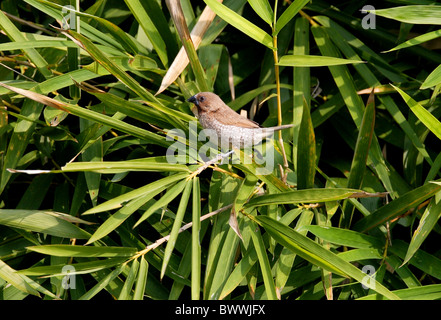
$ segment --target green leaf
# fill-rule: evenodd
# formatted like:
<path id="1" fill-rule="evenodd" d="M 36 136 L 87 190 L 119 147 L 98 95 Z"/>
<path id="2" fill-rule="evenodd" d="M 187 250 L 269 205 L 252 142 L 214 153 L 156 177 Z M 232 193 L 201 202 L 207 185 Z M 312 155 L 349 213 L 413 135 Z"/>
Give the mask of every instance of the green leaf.
<path id="1" fill-rule="evenodd" d="M 293 19 L 293 17 L 311 0 L 297 0 L 292 2 L 289 6 L 282 14 L 278 19 L 275 26 L 273 34 L 274 36 L 277 35 L 286 24 Z"/>
<path id="2" fill-rule="evenodd" d="M 352 64 L 365 63 L 364 61 L 355 60 L 351 60 L 329 56 L 300 55 L 286 55 L 281 57 L 278 64 L 282 66 L 305 67 L 314 67 L 331 66 L 348 64 Z"/>
<path id="3" fill-rule="evenodd" d="M 112 128 L 117 129 L 135 136 L 151 140 L 160 145 L 167 147 L 170 145 L 165 139 L 151 132 L 129 124 L 122 121 L 91 110 L 74 105 L 65 103 L 61 103 L 55 100 L 28 90 L 12 87 L 0 82 L 0 86 L 4 87 L 12 91 L 38 102 L 49 105 L 52 107 L 66 111 L 82 118 L 90 120 L 107 125 Z"/>
<path id="4" fill-rule="evenodd" d="M 298 142 L 297 165 L 297 190 L 313 188 L 314 186 L 314 182 L 316 162 L 316 146 L 314 129 L 312 123 L 309 107 L 306 102 L 304 99 L 302 119 L 300 123 Z"/>
<path id="5" fill-rule="evenodd" d="M 422 44 L 423 43 L 440 37 L 441 35 L 441 29 L 429 32 L 413 38 L 404 42 L 397 46 L 389 50 L 385 51 L 385 53 L 394 51 L 406 48 L 413 46 Z"/>
<path id="6" fill-rule="evenodd" d="M 330 251 L 324 248 L 312 240 L 302 235 L 277 221 L 265 216 L 259 216 L 255 218 L 257 222 L 263 226 L 270 235 L 276 239 L 281 244 L 289 248 L 303 258 L 320 267 L 331 272 L 351 277 L 361 283 L 364 283 L 365 273 L 364 273 L 353 265 L 343 260 Z M 400 299 L 376 280 L 375 280 L 365 284 L 372 289 L 390 299 Z"/>
<path id="7" fill-rule="evenodd" d="M 323 240 L 336 244 L 353 248 L 362 249 L 371 249 L 373 248 L 380 249 L 384 246 L 384 242 L 383 242 L 377 238 L 354 231 L 351 230 L 333 227 L 327 227 L 315 225 L 308 225 L 303 227 L 298 231 L 306 230 L 312 233 Z"/>
<path id="8" fill-rule="evenodd" d="M 185 173 L 179 173 L 160 179 L 149 184 L 126 193 L 118 196 L 96 206 L 84 212 L 83 214 L 89 214 L 101 212 L 118 208 L 120 208 L 124 203 L 147 194 L 152 194 L 152 197 L 156 195 L 172 184 L 179 180 L 186 178 L 189 175 Z"/>
<path id="9" fill-rule="evenodd" d="M 14 41 L 19 42 L 26 42 L 27 40 L 17 27 L 7 18 L 7 17 L 2 10 L 0 13 L 0 27 L 9 38 Z M 52 78 L 52 73 L 48 67 L 48 63 L 40 54 L 35 48 L 24 48 L 23 51 L 35 65 L 41 73 L 45 78 Z"/>
<path id="10" fill-rule="evenodd" d="M 1 260 L 0 261 L 0 278 L 6 281 L 16 288 L 26 293 L 34 295 L 40 297 L 40 296 L 37 290 L 35 289 L 25 280 L 27 277 L 25 278 L 19 274 L 13 269 L 11 267 Z"/>
<path id="11" fill-rule="evenodd" d="M 132 160 L 130 161 L 121 161 L 109 162 L 105 161 L 99 162 L 72 162 L 65 165 L 62 170 L 66 172 L 71 172 L 82 171 L 86 172 L 90 171 L 104 173 L 117 173 L 129 171 L 146 171 L 161 172 L 165 171 L 178 172 L 191 172 L 186 165 L 175 164 L 171 164 L 166 162 L 162 163 L 156 163 L 148 161 L 142 160 Z"/>
<path id="12" fill-rule="evenodd" d="M 314 189 L 296 190 L 274 194 L 260 196 L 258 197 L 254 197 L 243 207 L 248 207 L 268 205 L 272 204 L 303 203 L 307 203 L 324 202 L 340 200 L 345 199 L 358 193 L 363 191 L 358 190 L 342 188 L 322 188 L 324 189 L 317 188 L 319 189 Z"/>
<path id="13" fill-rule="evenodd" d="M 64 238 L 88 239 L 91 235 L 75 225 L 56 215 L 57 214 L 49 211 L 10 209 L 0 209 L 0 224 L 12 227 L 51 235 Z"/>
<path id="14" fill-rule="evenodd" d="M 403 91 L 396 86 L 392 85 L 400 94 L 412 111 L 428 129 L 440 139 L 441 139 L 441 122 L 433 115 L 428 111 L 420 104 L 413 99 Z"/>
<path id="15" fill-rule="evenodd" d="M 374 133 L 375 119 L 375 105 L 373 92 L 369 97 L 360 128 L 356 144 L 353 158 L 347 184 L 347 188 L 361 188 L 363 179 L 365 172 L 369 151 Z M 347 200 L 344 206 L 343 212 L 344 226 L 349 227 L 352 220 L 353 206 Z"/>
<path id="16" fill-rule="evenodd" d="M 438 192 L 432 199 L 421 218 L 419 224 L 417 228 L 414 232 L 411 240 L 409 246 L 408 250 L 404 259 L 403 264 L 407 263 L 411 259 L 415 253 L 419 248 L 428 235 L 436 225 L 441 216 L 441 194 Z"/>
<path id="17" fill-rule="evenodd" d="M 273 23 L 273 17 L 274 13 L 268 1 L 269 0 L 248 0 L 248 2 L 256 13 L 267 23 L 271 26 Z"/>
<path id="18" fill-rule="evenodd" d="M 144 294 L 147 282 L 148 269 L 149 265 L 146 259 L 145 260 L 145 256 L 141 256 L 141 259 L 138 272 L 138 275 L 134 292 L 133 300 L 143 300 L 144 296 Z"/>
<path id="19" fill-rule="evenodd" d="M 271 49 L 273 49 L 273 40 L 271 36 L 267 33 L 255 25 L 238 14 L 222 4 L 215 0 L 203 0 L 217 15 L 230 24 L 250 37 Z"/>
<path id="20" fill-rule="evenodd" d="M 139 0 L 125 0 L 126 4 L 139 24 L 140 25 L 151 42 L 155 50 L 164 66 L 168 66 L 168 59 L 167 54 L 166 45 L 159 32 L 147 12 L 144 8 Z"/>
<path id="21" fill-rule="evenodd" d="M 354 46 L 365 53 L 371 51 L 371 61 L 367 60 L 381 70 L 388 67 L 385 61 L 354 36 L 333 21 L 327 17 L 320 16 L 315 18 L 322 24 L 326 26 L 326 29 L 332 40 L 344 54 L 347 58 L 354 59 L 360 59 L 353 48 Z M 405 133 L 407 137 L 411 140 L 413 144 L 424 157 L 429 164 L 432 162 L 424 146 L 412 127 L 394 101 L 390 95 L 376 95 L 380 101 L 387 109 L 397 123 Z M 381 84 L 367 64 L 356 64 L 354 67 L 358 73 L 366 82 L 369 87 L 377 87 Z M 395 80 L 395 76 L 392 77 L 389 72 L 384 74 Z M 403 81 L 403 79 L 397 79 L 397 81 Z"/>
<path id="22" fill-rule="evenodd" d="M 119 265 L 121 266 L 116 267 L 113 271 L 109 273 L 105 276 L 93 287 L 87 292 L 78 299 L 80 300 L 89 300 L 91 299 L 101 291 L 108 286 L 110 282 L 114 280 L 122 271 L 124 267 L 124 264 Z"/>
<path id="23" fill-rule="evenodd" d="M 227 296 L 238 286 L 258 260 L 257 253 L 253 246 L 246 251 L 241 260 L 237 264 L 234 269 L 231 273 L 224 285 L 221 293 L 218 299 L 223 300 Z"/>
<path id="24" fill-rule="evenodd" d="M 366 164 L 371 143 L 374 132 L 375 118 L 375 108 L 374 97 L 375 96 L 371 95 L 368 101 L 364 114 L 360 128 L 359 134 L 357 140 L 356 146 L 348 180 L 347 188 L 361 188 L 362 183 L 362 179 L 364 175 Z"/>
<path id="25" fill-rule="evenodd" d="M 434 183 L 428 183 L 407 193 L 392 201 L 388 204 L 379 208 L 370 215 L 357 222 L 354 226 L 354 230 L 361 232 L 367 231 L 396 217 L 407 210 L 416 206 L 420 203 L 431 197 L 441 189 L 441 185 Z"/>
<path id="26" fill-rule="evenodd" d="M 134 227 L 136 227 L 142 222 L 152 215 L 155 211 L 161 208 L 166 206 L 181 193 L 184 189 L 188 181 L 184 180 L 179 182 L 170 188 L 162 197 L 146 210 L 139 220 L 135 223 Z"/>
<path id="27" fill-rule="evenodd" d="M 380 16 L 391 19 L 411 24 L 422 24 L 437 25 L 441 24 L 441 6 L 433 5 L 408 5 L 406 6 L 396 7 L 385 9 L 374 10 L 374 14 Z"/>
<path id="28" fill-rule="evenodd" d="M 176 243 L 184 216 L 192 189 L 192 181 L 186 181 L 185 187 L 183 192 L 181 198 L 179 205 L 170 235 L 170 236 L 165 249 L 164 254 L 163 262 L 161 270 L 161 280 L 165 273 L 165 271 L 170 260 L 171 255 Z"/>
<path id="29" fill-rule="evenodd" d="M 192 215 L 192 236 L 191 259 L 191 294 L 192 300 L 199 300 L 201 291 L 200 289 L 201 285 L 201 233 L 200 235 L 201 225 L 200 219 L 201 213 L 201 206 L 199 205 L 201 200 L 201 195 L 199 177 L 195 177 L 193 180 Z"/>
<path id="30" fill-rule="evenodd" d="M 262 275 L 264 282 L 266 295 L 269 300 L 277 300 L 277 295 L 275 286 L 267 253 L 263 239 L 259 231 L 252 231 L 251 236 L 253 243 L 258 259 Z M 253 222 L 250 223 L 255 226 Z"/>
<path id="31" fill-rule="evenodd" d="M 122 208 L 112 215 L 103 223 L 97 229 L 90 238 L 87 243 L 88 244 L 92 243 L 104 237 L 113 231 L 125 221 L 132 214 L 142 206 L 146 204 L 150 200 L 158 193 L 162 190 L 156 190 L 157 192 L 146 194 L 131 200 Z"/>
<path id="32" fill-rule="evenodd" d="M 7 151 L 2 161 L 2 171 L 0 183 L 0 194 L 2 193 L 9 180 L 11 177 L 12 173 L 6 170 L 16 168 L 19 161 L 22 157 L 29 143 L 31 136 L 35 129 L 36 123 L 33 121 L 38 119 L 44 106 L 34 101 L 28 100 L 23 103 L 20 114 L 29 118 L 26 120 L 19 120 L 16 124 L 12 135 L 10 139 Z"/>
<path id="33" fill-rule="evenodd" d="M 441 65 L 440 65 L 432 71 L 427 77 L 423 83 L 420 88 L 422 90 L 437 86 L 440 82 L 441 84 Z"/>
<path id="34" fill-rule="evenodd" d="M 112 247 L 104 246 L 100 247 L 96 246 L 88 246 L 66 245 L 43 245 L 39 246 L 35 246 L 27 247 L 27 249 L 33 251 L 48 255 L 63 257 L 129 257 L 135 254 L 136 250 L 135 248 L 121 247 Z"/>
<path id="35" fill-rule="evenodd" d="M 134 54 L 138 52 L 138 49 L 132 38 L 127 35 L 122 29 L 113 23 L 108 20 L 86 13 L 72 9 L 67 12 L 72 12 L 76 15 L 82 16 L 96 21 L 108 31 L 125 50 L 129 53 Z M 63 11 L 64 7 L 56 3 L 51 2 L 44 0 L 27 0 L 28 3 L 41 10 L 44 10 L 44 7 L 49 7 L 55 11 L 58 15 L 56 18 L 63 22 Z"/>
<path id="36" fill-rule="evenodd" d="M 299 133 L 305 99 L 307 107 L 311 105 L 311 82 L 310 69 L 307 67 L 293 67 L 293 111 L 292 122 L 294 126 L 293 129 L 293 144 L 292 148 L 293 152 L 292 156 L 293 162 L 294 170 L 297 171 Z M 302 55 L 307 55 L 309 52 L 309 21 L 303 17 L 298 17 L 295 22 L 295 35 L 294 40 L 293 55 L 297 56 Z M 311 120 L 314 124 L 314 112 L 311 116 Z M 323 110 L 325 106 L 323 104 L 319 110 Z"/>
<path id="37" fill-rule="evenodd" d="M 132 261 L 132 264 L 128 275 L 124 283 L 124 285 L 122 289 L 118 298 L 118 300 L 129 300 L 131 296 L 131 293 L 133 285 L 137 277 L 137 275 L 139 268 L 139 263 L 137 259 L 136 259 Z"/>
<path id="38" fill-rule="evenodd" d="M 100 50 L 86 37 L 69 29 L 69 35 L 79 46 L 87 51 L 95 61 L 99 62 L 102 66 L 134 92 L 142 99 L 146 101 L 148 105 L 153 107 L 160 111 L 173 117 L 181 118 L 183 115 L 182 113 L 167 107 L 166 107 L 151 93 L 143 87 L 132 77 L 123 70 L 114 62 Z M 193 119 L 191 116 L 187 115 L 188 119 Z"/>
<path id="39" fill-rule="evenodd" d="M 128 259 L 125 257 L 115 257 L 117 258 L 112 258 L 96 260 L 89 261 L 69 264 L 69 265 L 73 270 L 68 271 L 70 275 L 85 274 L 93 273 L 97 272 L 101 270 L 108 269 L 125 262 Z M 20 274 L 32 276 L 48 277 L 52 277 L 65 276 L 67 272 L 63 269 L 67 266 L 66 262 L 61 264 L 57 264 L 38 266 L 32 267 L 18 271 Z"/>
<path id="40" fill-rule="evenodd" d="M 328 67 L 348 109 L 349 113 L 358 129 L 360 127 L 364 111 L 364 107 L 363 102 L 357 92 L 354 81 L 347 67 L 343 65 Z M 391 195 L 392 199 L 396 197 L 398 193 L 392 184 L 390 176 L 390 170 L 387 166 L 381 152 L 380 146 L 377 139 L 374 137 L 369 155 L 369 161 L 372 161 L 374 167 L 376 172 L 386 189 Z M 320 51 L 323 55 L 339 57 L 338 49 L 335 47 L 325 30 L 325 28 L 314 25 L 311 28 L 315 40 Z"/>
<path id="41" fill-rule="evenodd" d="M 401 299 L 406 300 L 439 300 L 441 297 L 441 285 L 437 284 L 430 284 L 432 285 L 427 285 L 419 287 L 410 288 L 395 290 L 392 292 L 395 294 Z M 359 300 L 382 300 L 383 297 L 377 294 L 370 294 L 372 295 L 365 296 L 358 299 Z"/>

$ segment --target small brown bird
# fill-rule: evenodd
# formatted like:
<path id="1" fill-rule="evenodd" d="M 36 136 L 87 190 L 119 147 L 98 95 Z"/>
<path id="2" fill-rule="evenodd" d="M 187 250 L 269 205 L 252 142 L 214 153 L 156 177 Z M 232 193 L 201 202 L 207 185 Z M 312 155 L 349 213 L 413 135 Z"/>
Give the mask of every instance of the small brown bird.
<path id="1" fill-rule="evenodd" d="M 197 109 L 197 116 L 203 128 L 215 130 L 220 144 L 224 148 L 244 148 L 259 144 L 264 138 L 272 136 L 275 131 L 293 127 L 292 124 L 266 128 L 262 128 L 255 122 L 239 114 L 233 110 L 222 101 L 220 97 L 213 93 L 209 92 L 200 92 L 186 100 L 196 105 Z"/>

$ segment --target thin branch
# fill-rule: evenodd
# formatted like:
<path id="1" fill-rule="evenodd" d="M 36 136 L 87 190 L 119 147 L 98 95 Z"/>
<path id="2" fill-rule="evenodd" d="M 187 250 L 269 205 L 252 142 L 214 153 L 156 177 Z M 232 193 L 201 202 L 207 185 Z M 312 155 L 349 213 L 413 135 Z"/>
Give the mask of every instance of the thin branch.
<path id="1" fill-rule="evenodd" d="M 155 249 L 159 246 L 168 241 L 170 237 L 170 235 L 168 235 L 164 237 L 157 240 L 153 243 L 148 246 L 143 250 L 138 252 L 136 255 L 131 258 L 132 260 L 137 258 L 140 256 L 144 255 L 148 252 Z M 203 221 L 211 217 L 216 215 L 229 209 L 234 205 L 230 204 L 221 208 L 206 214 L 206 215 L 200 217 L 200 221 Z M 179 233 L 180 233 L 192 227 L 193 223 L 191 222 L 183 226 L 179 229 Z"/>

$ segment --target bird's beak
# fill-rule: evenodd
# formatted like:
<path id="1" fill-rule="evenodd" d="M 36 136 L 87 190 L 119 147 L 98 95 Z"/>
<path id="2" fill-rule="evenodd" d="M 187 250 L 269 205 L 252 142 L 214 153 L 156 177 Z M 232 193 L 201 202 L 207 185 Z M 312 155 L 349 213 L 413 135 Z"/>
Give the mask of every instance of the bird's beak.
<path id="1" fill-rule="evenodd" d="M 195 96 L 193 96 L 188 99 L 186 100 L 189 102 L 193 103 L 197 106 L 198 106 L 198 102 Z"/>

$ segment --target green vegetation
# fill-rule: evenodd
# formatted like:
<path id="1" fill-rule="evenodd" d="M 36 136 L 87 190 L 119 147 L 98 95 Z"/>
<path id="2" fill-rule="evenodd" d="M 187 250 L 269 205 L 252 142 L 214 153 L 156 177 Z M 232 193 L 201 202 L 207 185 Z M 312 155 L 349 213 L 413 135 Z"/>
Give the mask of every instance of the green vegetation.
<path id="1" fill-rule="evenodd" d="M 377 14 L 362 12 L 363 0 L 332 4 L 321 0 L 270 1 L 266 0 L 166 0 L 84 1 L 2 0 L 0 20 L 0 299 L 155 299 L 441 299 L 440 217 L 441 213 L 441 125 L 439 36 L 440 6 L 409 0 L 372 2 Z M 200 91 L 215 91 L 234 111 L 242 110 L 265 127 L 293 123 L 294 128 L 278 133 L 272 143 L 276 154 L 271 172 L 263 175 L 256 156 L 241 163 L 205 165 L 192 157 L 204 142 L 194 145 L 191 140 L 200 128 L 186 99 Z M 166 150 L 182 145 L 191 154 L 172 164 Z M 172 134 L 178 130 L 186 134 L 177 141 Z"/>

